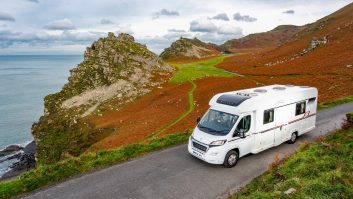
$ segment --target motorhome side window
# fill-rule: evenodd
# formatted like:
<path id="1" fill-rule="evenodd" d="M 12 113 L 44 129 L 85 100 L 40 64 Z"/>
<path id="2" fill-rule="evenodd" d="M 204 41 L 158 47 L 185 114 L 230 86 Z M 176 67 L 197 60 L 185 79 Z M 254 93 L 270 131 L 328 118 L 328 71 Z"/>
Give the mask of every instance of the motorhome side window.
<path id="1" fill-rule="evenodd" d="M 305 113 L 306 106 L 306 102 L 304 100 L 303 102 L 297 103 L 296 106 L 296 116 L 301 114 Z"/>
<path id="2" fill-rule="evenodd" d="M 265 124 L 270 123 L 274 121 L 274 109 L 268 109 L 270 110 L 266 110 L 264 111 L 264 115 L 263 119 L 264 117 L 263 123 Z"/>

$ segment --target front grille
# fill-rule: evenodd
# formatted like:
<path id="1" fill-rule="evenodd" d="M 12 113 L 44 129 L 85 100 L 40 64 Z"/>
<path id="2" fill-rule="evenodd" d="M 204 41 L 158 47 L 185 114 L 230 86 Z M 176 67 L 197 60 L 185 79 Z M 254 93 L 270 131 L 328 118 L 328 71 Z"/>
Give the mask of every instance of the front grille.
<path id="1" fill-rule="evenodd" d="M 205 152 L 207 151 L 207 147 L 198 143 L 193 141 L 192 144 L 194 145 L 192 146 L 204 152 Z"/>

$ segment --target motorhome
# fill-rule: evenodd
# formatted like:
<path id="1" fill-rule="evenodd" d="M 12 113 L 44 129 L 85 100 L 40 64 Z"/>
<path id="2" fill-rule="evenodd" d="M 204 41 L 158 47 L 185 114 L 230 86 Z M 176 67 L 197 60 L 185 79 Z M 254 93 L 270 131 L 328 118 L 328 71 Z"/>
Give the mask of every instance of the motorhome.
<path id="1" fill-rule="evenodd" d="M 189 153 L 198 158 L 212 164 L 223 164 L 227 167 L 231 167 L 235 166 L 239 158 L 250 153 L 255 154 L 285 142 L 290 143 L 294 143 L 299 136 L 310 131 L 315 128 L 318 92 L 316 88 L 307 86 L 279 85 L 267 86 L 223 93 L 216 94 L 209 102 L 210 107 L 203 117 L 197 119 L 197 125 L 189 139 L 188 148 Z"/>

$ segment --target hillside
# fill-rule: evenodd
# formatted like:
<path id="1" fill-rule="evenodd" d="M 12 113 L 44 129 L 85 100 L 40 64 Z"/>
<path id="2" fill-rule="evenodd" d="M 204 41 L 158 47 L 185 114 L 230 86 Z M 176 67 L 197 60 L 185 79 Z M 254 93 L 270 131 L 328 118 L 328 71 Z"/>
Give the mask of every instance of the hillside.
<path id="1" fill-rule="evenodd" d="M 275 47 L 280 45 L 287 41 L 299 32 L 306 28 L 303 26 L 285 25 L 281 25 L 271 30 L 266 32 L 251 34 L 244 37 L 238 39 L 234 39 L 226 41 L 224 44 L 220 45 L 221 49 L 232 51 L 234 51 L 248 49 L 254 50 L 255 49 L 259 49 Z"/>
<path id="2" fill-rule="evenodd" d="M 174 69 L 163 62 L 155 54 L 148 50 L 145 46 L 135 42 L 133 37 L 127 34 L 120 34 L 117 38 L 113 33 L 109 33 L 107 38 L 101 38 L 86 49 L 84 56 L 84 61 L 70 71 L 70 77 L 60 92 L 46 96 L 45 99 L 45 109 L 44 114 L 37 123 L 32 126 L 32 133 L 37 143 L 37 157 L 40 162 L 50 162 L 58 160 L 64 156 L 78 155 L 93 143 L 111 133 L 115 129 L 109 128 L 100 128 L 93 125 L 87 119 L 93 115 L 100 115 L 102 111 L 115 110 L 123 107 L 138 97 L 144 95 L 167 81 Z"/>
<path id="3" fill-rule="evenodd" d="M 214 44 L 205 43 L 196 38 L 192 39 L 185 38 L 181 38 L 171 44 L 171 46 L 165 49 L 160 55 L 161 58 L 166 61 L 177 61 L 184 60 L 182 61 L 191 60 L 196 60 L 211 56 L 217 55 L 221 53 L 218 51 L 218 47 Z"/>
<path id="4" fill-rule="evenodd" d="M 349 94 L 353 95 L 353 44 L 353 4 L 351 3 L 343 8 L 309 25 L 288 41 L 280 46 L 267 51 L 226 58 L 224 62 L 217 66 L 228 70 L 251 76 L 255 80 L 267 84 L 277 83 L 294 84 L 303 84 L 315 86 L 319 88 L 319 92 L 324 93 L 320 98 L 321 101 L 326 101 L 341 97 L 345 97 Z"/>

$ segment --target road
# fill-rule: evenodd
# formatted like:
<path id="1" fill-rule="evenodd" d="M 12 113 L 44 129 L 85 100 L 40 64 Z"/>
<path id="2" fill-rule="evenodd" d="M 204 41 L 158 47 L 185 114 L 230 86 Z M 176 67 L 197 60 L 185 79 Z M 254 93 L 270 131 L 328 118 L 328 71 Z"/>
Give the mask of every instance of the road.
<path id="1" fill-rule="evenodd" d="M 318 113 L 317 118 L 317 128 L 310 132 L 300 137 L 295 144 L 291 145 L 285 143 L 279 146 L 254 155 L 249 155 L 240 159 L 238 163 L 234 168 L 228 169 L 221 166 L 207 164 L 189 155 L 185 144 L 164 150 L 152 153 L 145 156 L 98 171 L 70 179 L 70 180 L 46 188 L 22 197 L 29 198 L 39 198 L 64 199 L 73 198 L 77 199 L 98 198 L 205 198 L 225 198 L 230 194 L 234 193 L 243 186 L 266 171 L 269 165 L 274 161 L 276 156 L 282 158 L 284 155 L 293 153 L 299 146 L 301 142 L 313 141 L 318 137 L 326 134 L 340 127 L 346 112 L 353 112 L 353 102 L 339 106 L 323 110 Z"/>

